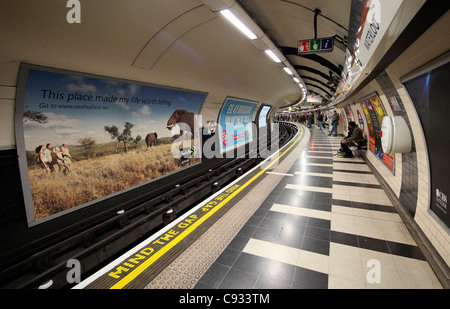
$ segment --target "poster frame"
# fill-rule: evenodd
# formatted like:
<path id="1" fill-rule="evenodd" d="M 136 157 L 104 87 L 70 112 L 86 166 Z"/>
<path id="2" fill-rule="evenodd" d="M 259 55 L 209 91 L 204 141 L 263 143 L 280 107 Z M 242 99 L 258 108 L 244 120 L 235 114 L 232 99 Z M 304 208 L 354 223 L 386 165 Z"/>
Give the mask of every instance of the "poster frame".
<path id="1" fill-rule="evenodd" d="M 442 217 L 444 212 L 441 209 L 439 215 L 435 209 L 439 206 L 433 207 L 433 203 L 436 203 L 436 192 L 433 188 L 433 177 L 436 172 L 432 170 L 431 161 L 428 145 L 430 143 L 427 139 L 421 117 L 413 100 L 406 86 L 406 83 L 433 71 L 433 70 L 438 69 L 450 62 L 450 51 L 447 52 L 411 72 L 400 78 L 400 81 L 405 89 L 405 91 L 412 104 L 414 113 L 420 124 L 420 131 L 423 137 L 423 141 L 425 146 L 425 154 L 428 173 L 428 189 L 429 203 L 427 207 L 427 211 L 446 232 L 450 235 L 450 224 L 446 223 Z M 450 212 L 445 215 L 450 216 Z"/>
<path id="2" fill-rule="evenodd" d="M 28 78 L 30 70 L 74 76 L 112 82 L 123 83 L 147 87 L 157 88 L 167 90 L 179 91 L 204 95 L 203 101 L 201 103 L 198 111 L 200 113 L 205 103 L 208 93 L 206 92 L 154 84 L 145 82 L 101 75 L 59 68 L 45 66 L 22 62 L 20 65 L 17 82 L 14 121 L 14 128 L 19 168 L 27 222 L 29 228 L 48 222 L 71 213 L 73 213 L 85 208 L 126 193 L 167 177 L 184 170 L 198 165 L 202 163 L 201 161 L 149 180 L 91 201 L 61 211 L 40 219 L 36 219 L 34 209 L 34 204 L 31 192 L 31 186 L 28 171 L 28 165 L 26 153 L 23 122 L 23 115 L 25 108 L 25 102 Z"/>

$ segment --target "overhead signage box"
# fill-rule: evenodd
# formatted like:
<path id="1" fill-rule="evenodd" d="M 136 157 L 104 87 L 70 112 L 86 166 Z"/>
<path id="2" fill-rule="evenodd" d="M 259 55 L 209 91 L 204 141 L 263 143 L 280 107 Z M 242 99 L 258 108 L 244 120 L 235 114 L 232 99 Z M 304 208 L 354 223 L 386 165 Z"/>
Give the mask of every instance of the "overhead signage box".
<path id="1" fill-rule="evenodd" d="M 334 48 L 334 38 L 330 37 L 328 38 L 323 38 L 304 40 L 300 40 L 298 43 L 298 53 L 299 55 L 304 54 L 319 53 L 324 52 L 332 52 Z"/>

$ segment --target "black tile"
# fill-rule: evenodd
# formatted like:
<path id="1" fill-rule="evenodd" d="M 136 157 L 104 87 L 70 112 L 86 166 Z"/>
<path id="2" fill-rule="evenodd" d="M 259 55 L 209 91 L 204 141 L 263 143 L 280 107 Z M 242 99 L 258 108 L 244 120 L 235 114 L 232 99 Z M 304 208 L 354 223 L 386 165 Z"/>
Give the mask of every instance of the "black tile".
<path id="1" fill-rule="evenodd" d="M 199 281 L 196 286 L 200 286 L 205 285 L 209 286 L 213 288 L 217 288 L 223 279 L 230 269 L 230 267 L 217 263 L 213 263 L 203 276 L 201 278 Z"/>
<path id="2" fill-rule="evenodd" d="M 301 249 L 302 249 L 313 252 L 326 255 L 329 255 L 329 241 L 325 241 L 312 238 L 308 237 L 304 237 L 301 244 Z"/>
<path id="3" fill-rule="evenodd" d="M 270 279 L 263 276 L 259 276 L 255 284 L 254 289 L 281 289 L 285 290 L 290 288 L 290 284 Z"/>
<path id="4" fill-rule="evenodd" d="M 280 212 L 274 211 L 270 211 L 266 214 L 265 218 L 271 219 L 274 220 L 282 221 L 286 219 L 287 215 L 288 214 Z"/>
<path id="5" fill-rule="evenodd" d="M 325 167 L 321 166 L 319 169 L 319 173 L 328 174 L 332 174 L 333 172 L 333 167 Z"/>
<path id="6" fill-rule="evenodd" d="M 295 224 L 289 222 L 285 222 L 282 229 L 278 234 L 273 242 L 282 245 L 300 249 L 302 240 L 304 236 L 306 227 L 305 225 Z"/>
<path id="7" fill-rule="evenodd" d="M 293 278 L 292 283 L 293 288 L 307 289 L 328 289 L 328 275 L 326 274 L 299 267 L 296 267 Z"/>
<path id="8" fill-rule="evenodd" d="M 268 210 L 273 206 L 273 202 L 267 201 L 266 200 L 259 206 L 258 210 Z"/>
<path id="9" fill-rule="evenodd" d="M 333 153 L 317 153 L 313 151 L 309 151 L 308 150 L 307 155 L 312 156 L 318 156 L 330 158 L 333 158 Z"/>
<path id="10" fill-rule="evenodd" d="M 287 226 L 289 224 L 303 226 L 303 227 L 306 226 L 308 219 L 308 217 L 297 215 L 291 215 L 286 218 L 286 219 L 283 226 Z"/>
<path id="11" fill-rule="evenodd" d="M 330 188 L 332 188 L 333 181 L 331 177 L 318 177 L 317 182 L 317 186 L 325 187 Z"/>
<path id="12" fill-rule="evenodd" d="M 217 259 L 215 262 L 216 263 L 227 266 L 231 267 L 234 263 L 238 257 L 241 253 L 241 251 L 229 248 L 226 248 Z"/>
<path id="13" fill-rule="evenodd" d="M 236 269 L 230 269 L 217 288 L 222 289 L 252 289 L 254 286 L 259 276 L 240 270 Z"/>
<path id="14" fill-rule="evenodd" d="M 307 222 L 307 226 L 310 226 L 325 229 L 330 230 L 331 222 L 328 220 L 316 218 L 309 217 Z"/>
<path id="15" fill-rule="evenodd" d="M 393 213 L 397 213 L 396 208 L 392 206 L 388 206 L 382 205 L 373 204 L 373 209 L 377 211 L 381 211 Z"/>
<path id="16" fill-rule="evenodd" d="M 334 186 L 335 185 L 339 185 L 353 187 L 358 187 L 371 188 L 382 189 L 381 185 L 369 184 L 360 183 L 341 181 L 333 181 Z"/>
<path id="17" fill-rule="evenodd" d="M 352 202 L 347 200 L 333 199 L 332 200 L 332 204 L 334 205 L 341 206 L 345 206 L 352 207 Z"/>
<path id="18" fill-rule="evenodd" d="M 270 209 L 270 208 L 265 209 L 263 208 L 258 208 L 254 213 L 253 215 L 256 216 L 264 217 L 269 213 Z M 273 205 L 272 203 L 271 208 Z"/>
<path id="19" fill-rule="evenodd" d="M 390 253 L 390 251 L 386 241 L 384 240 L 361 236 L 357 236 L 358 240 L 358 244 L 360 248 L 362 248 L 377 251 L 386 253 Z"/>
<path id="20" fill-rule="evenodd" d="M 260 272 L 260 276 L 272 281 L 288 285 L 292 282 L 296 266 L 281 262 L 273 260 L 267 259 L 264 269 Z"/>
<path id="21" fill-rule="evenodd" d="M 330 239 L 332 243 L 333 242 L 345 245 L 353 246 L 358 247 L 358 242 L 357 235 L 349 234 L 341 232 L 333 231 L 331 231 Z"/>
<path id="22" fill-rule="evenodd" d="M 255 215 L 254 215 L 247 221 L 246 225 L 257 227 L 259 226 L 262 221 L 264 217 Z"/>
<path id="23" fill-rule="evenodd" d="M 405 257 L 417 259 L 426 261 L 426 259 L 419 247 L 411 245 L 387 241 L 388 246 L 392 254 L 393 254 Z"/>
<path id="24" fill-rule="evenodd" d="M 238 233 L 237 235 L 244 236 L 242 237 L 247 237 L 251 238 L 255 231 L 256 231 L 257 227 L 255 226 L 245 224 Z"/>
<path id="25" fill-rule="evenodd" d="M 234 239 L 229 243 L 228 247 L 235 250 L 242 251 L 250 239 L 249 237 L 245 237 L 238 235 L 236 235 Z"/>
<path id="26" fill-rule="evenodd" d="M 363 174 L 373 174 L 372 172 L 368 171 L 357 171 L 353 170 L 339 169 L 334 169 L 334 172 L 342 172 L 346 173 Z"/>
<path id="27" fill-rule="evenodd" d="M 283 222 L 278 220 L 274 220 L 266 218 L 264 218 L 260 224 L 259 227 L 262 228 L 269 229 L 277 231 L 280 231 L 283 225 Z"/>
<path id="28" fill-rule="evenodd" d="M 310 226 L 307 226 L 304 233 L 305 237 L 308 237 L 325 241 L 330 241 L 330 230 L 318 228 Z"/>
<path id="29" fill-rule="evenodd" d="M 275 203 L 280 204 L 287 205 L 295 207 L 304 207 L 308 205 L 308 202 L 310 202 L 313 200 L 314 196 L 313 194 L 309 195 L 299 196 L 301 195 L 296 194 L 294 190 L 288 190 L 290 191 L 294 191 L 295 194 L 283 195 L 280 196 L 275 202 Z"/>
<path id="30" fill-rule="evenodd" d="M 332 164 L 333 162 L 332 158 L 329 159 L 325 158 L 324 159 L 318 158 L 306 158 L 306 162 L 310 163 L 323 164 Z"/>
<path id="31" fill-rule="evenodd" d="M 332 195 L 327 193 L 319 193 L 321 194 L 316 194 L 314 197 L 313 202 L 317 203 L 330 204 L 331 206 L 332 196 Z"/>
<path id="32" fill-rule="evenodd" d="M 369 203 L 359 202 L 354 202 L 352 201 L 351 203 L 354 208 L 370 210 L 374 210 L 373 204 Z"/>
<path id="33" fill-rule="evenodd" d="M 280 232 L 277 230 L 262 228 L 257 228 L 257 229 L 253 235 L 252 239 L 253 238 L 265 241 L 272 242 L 277 238 Z"/>
<path id="34" fill-rule="evenodd" d="M 331 202 L 323 203 L 319 200 L 320 201 L 315 201 L 311 203 L 311 208 L 317 210 L 326 211 L 331 212 L 332 209 Z"/>
<path id="35" fill-rule="evenodd" d="M 242 252 L 237 259 L 234 264 L 233 264 L 231 269 L 241 270 L 258 276 L 262 270 L 263 271 L 266 267 L 267 259 L 254 255 L 243 252 Z"/>

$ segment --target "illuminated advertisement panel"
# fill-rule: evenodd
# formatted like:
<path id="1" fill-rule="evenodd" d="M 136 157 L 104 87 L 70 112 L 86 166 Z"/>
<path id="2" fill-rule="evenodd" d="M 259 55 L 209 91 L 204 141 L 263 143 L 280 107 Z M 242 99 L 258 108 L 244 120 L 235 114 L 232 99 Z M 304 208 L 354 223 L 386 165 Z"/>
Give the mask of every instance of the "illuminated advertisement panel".
<path id="1" fill-rule="evenodd" d="M 271 108 L 270 106 L 263 106 L 259 114 L 258 120 L 258 124 L 259 128 L 261 128 L 267 126 L 268 114 Z"/>
<path id="2" fill-rule="evenodd" d="M 253 142 L 253 135 L 251 131 L 252 117 L 257 104 L 258 103 L 237 99 L 227 98 L 220 113 L 219 120 L 220 129 L 219 134 L 220 148 L 220 152 L 223 153 L 241 146 L 248 142 Z"/>
<path id="3" fill-rule="evenodd" d="M 15 130 L 20 169 L 28 222 L 32 225 L 114 196 L 186 167 L 173 154 L 171 148 L 177 138 L 191 134 L 180 129 L 179 123 L 187 123 L 194 130 L 194 115 L 198 115 L 206 96 L 205 93 L 166 88 L 146 84 L 28 65 L 22 65 L 20 70 L 15 119 Z M 201 159 L 195 158 L 189 163 L 199 163 Z"/>

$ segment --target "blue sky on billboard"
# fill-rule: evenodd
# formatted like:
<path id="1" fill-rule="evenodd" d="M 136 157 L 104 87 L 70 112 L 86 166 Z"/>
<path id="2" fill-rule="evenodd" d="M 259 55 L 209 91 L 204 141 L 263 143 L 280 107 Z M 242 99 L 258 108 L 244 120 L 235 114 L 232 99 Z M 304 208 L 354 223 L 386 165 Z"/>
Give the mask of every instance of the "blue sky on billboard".
<path id="1" fill-rule="evenodd" d="M 120 128 L 127 121 L 134 124 L 133 135 L 140 135 L 144 138 L 147 133 L 157 131 L 160 137 L 171 137 L 171 132 L 165 128 L 167 122 L 174 110 L 185 109 L 187 105 L 192 111 L 198 114 L 206 94 L 122 82 L 48 72 L 44 71 L 29 70 L 24 110 L 31 110 L 40 111 L 46 115 L 48 119 L 47 123 L 28 122 L 24 123 L 25 140 L 33 140 L 33 145 L 26 145 L 28 151 L 35 148 L 34 144 L 46 144 L 50 138 L 54 143 L 62 143 L 77 144 L 79 137 L 89 137 L 94 139 L 99 143 L 111 142 L 110 136 L 104 129 L 105 125 L 115 125 Z"/>

